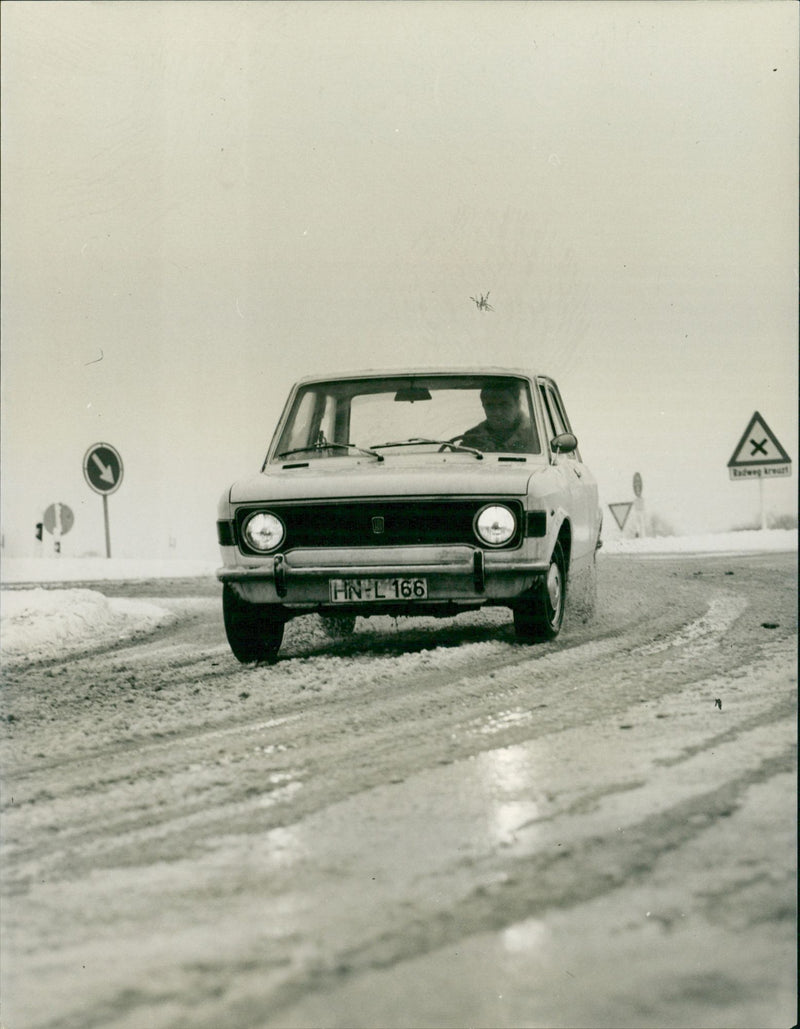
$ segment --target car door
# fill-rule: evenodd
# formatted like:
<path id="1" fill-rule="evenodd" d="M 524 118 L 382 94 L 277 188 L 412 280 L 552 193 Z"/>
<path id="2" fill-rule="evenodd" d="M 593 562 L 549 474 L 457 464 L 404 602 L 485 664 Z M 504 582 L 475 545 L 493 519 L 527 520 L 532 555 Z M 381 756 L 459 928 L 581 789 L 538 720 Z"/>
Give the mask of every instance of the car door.
<path id="1" fill-rule="evenodd" d="M 594 551 L 598 532 L 598 503 L 596 482 L 590 471 L 582 462 L 579 447 L 567 454 L 553 454 L 548 444 L 554 436 L 573 432 L 556 383 L 551 379 L 542 377 L 538 381 L 547 431 L 552 433 L 547 442 L 552 463 L 563 472 L 564 484 L 570 499 L 570 512 L 572 524 L 572 536 L 573 560 L 583 560 Z"/>

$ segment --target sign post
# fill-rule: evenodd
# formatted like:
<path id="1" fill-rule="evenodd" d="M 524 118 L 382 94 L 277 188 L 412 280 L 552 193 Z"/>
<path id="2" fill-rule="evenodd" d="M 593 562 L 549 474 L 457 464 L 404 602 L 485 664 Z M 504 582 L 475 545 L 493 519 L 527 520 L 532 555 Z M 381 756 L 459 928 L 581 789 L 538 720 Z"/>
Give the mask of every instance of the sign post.
<path id="1" fill-rule="evenodd" d="M 760 513 L 760 525 L 762 530 L 767 528 L 764 494 L 764 478 L 791 476 L 791 459 L 757 410 L 751 418 L 728 463 L 730 479 L 736 481 L 757 479 L 759 483 Z"/>
<path id="2" fill-rule="evenodd" d="M 106 557 L 111 558 L 110 534 L 107 496 L 119 489 L 123 476 L 123 466 L 121 456 L 114 447 L 106 443 L 97 443 L 90 446 L 84 456 L 83 463 L 84 476 L 90 488 L 102 496 L 103 506 L 106 552 Z"/>
<path id="3" fill-rule="evenodd" d="M 636 520 L 637 526 L 636 533 L 637 537 L 646 537 L 646 521 L 643 496 L 643 484 L 641 474 L 637 471 L 634 475 L 632 484 L 635 497 L 634 506 L 636 513 Z"/>

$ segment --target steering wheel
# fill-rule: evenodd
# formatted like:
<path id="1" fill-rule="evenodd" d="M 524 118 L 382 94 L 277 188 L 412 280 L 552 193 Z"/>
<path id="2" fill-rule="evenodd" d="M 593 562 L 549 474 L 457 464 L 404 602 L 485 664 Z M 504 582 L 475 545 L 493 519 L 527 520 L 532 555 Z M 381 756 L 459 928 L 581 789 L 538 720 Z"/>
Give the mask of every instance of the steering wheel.
<path id="1" fill-rule="evenodd" d="M 438 452 L 443 452 L 448 449 L 454 451 L 459 450 L 458 441 L 463 440 L 463 434 L 458 434 L 440 445 Z"/>

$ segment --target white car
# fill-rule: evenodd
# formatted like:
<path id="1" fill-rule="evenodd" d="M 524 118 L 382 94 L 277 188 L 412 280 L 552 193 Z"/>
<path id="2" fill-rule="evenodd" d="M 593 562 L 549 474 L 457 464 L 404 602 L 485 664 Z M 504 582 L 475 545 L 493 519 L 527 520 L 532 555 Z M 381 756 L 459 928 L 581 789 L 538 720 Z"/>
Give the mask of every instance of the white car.
<path id="1" fill-rule="evenodd" d="M 513 369 L 481 368 L 366 372 L 300 380 L 291 391 L 259 474 L 234 483 L 220 499 L 217 528 L 224 566 L 216 573 L 223 584 L 223 613 L 227 637 L 234 655 L 243 662 L 276 660 L 287 619 L 316 611 L 341 630 L 352 629 L 357 615 L 451 615 L 489 605 L 511 608 L 517 638 L 524 643 L 555 638 L 561 629 L 567 595 L 579 582 L 584 612 L 592 610 L 601 521 L 596 481 L 583 463 L 556 383 L 549 377 Z"/>

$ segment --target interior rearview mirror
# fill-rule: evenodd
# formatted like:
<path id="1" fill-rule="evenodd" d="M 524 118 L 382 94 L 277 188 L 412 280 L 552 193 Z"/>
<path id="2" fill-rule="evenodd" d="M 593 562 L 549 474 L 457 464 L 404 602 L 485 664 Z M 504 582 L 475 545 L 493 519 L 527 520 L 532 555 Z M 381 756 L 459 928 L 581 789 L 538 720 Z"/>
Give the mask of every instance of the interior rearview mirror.
<path id="1" fill-rule="evenodd" d="M 399 389 L 395 395 L 394 402 L 406 402 L 427 401 L 432 399 L 429 390 L 424 387 L 409 386 Z"/>

